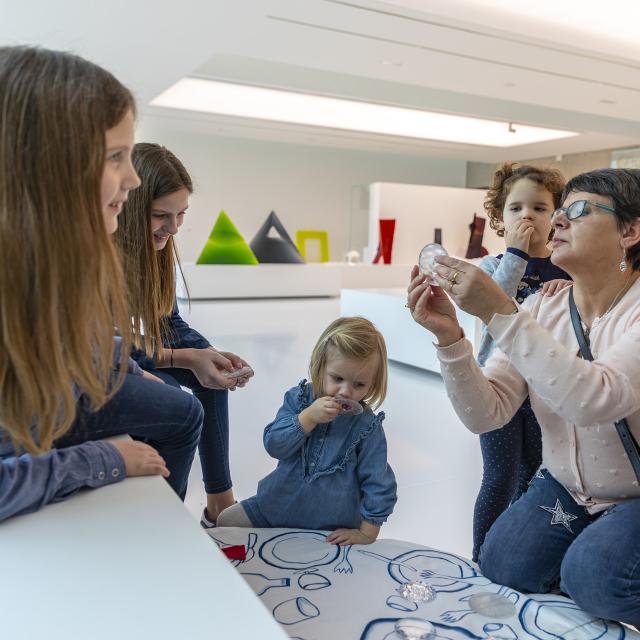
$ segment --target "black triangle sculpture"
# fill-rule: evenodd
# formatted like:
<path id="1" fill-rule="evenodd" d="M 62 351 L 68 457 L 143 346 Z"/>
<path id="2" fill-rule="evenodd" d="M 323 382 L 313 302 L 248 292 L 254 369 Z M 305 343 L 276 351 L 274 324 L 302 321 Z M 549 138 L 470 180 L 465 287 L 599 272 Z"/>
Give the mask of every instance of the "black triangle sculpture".
<path id="1" fill-rule="evenodd" d="M 255 255 L 260 263 L 305 263 L 304 259 L 291 239 L 283 225 L 274 211 L 272 211 L 251 241 L 250 246 Z M 269 233 L 272 228 L 278 233 L 279 237 L 270 237 Z"/>

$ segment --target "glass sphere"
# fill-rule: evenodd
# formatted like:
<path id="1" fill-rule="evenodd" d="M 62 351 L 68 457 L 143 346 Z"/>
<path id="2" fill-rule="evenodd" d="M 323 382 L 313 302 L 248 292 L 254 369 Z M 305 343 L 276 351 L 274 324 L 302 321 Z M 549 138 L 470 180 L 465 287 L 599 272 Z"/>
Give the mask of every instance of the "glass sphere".
<path id="1" fill-rule="evenodd" d="M 440 244 L 434 243 L 429 243 L 421 251 L 419 255 L 418 265 L 421 273 L 426 276 L 431 284 L 437 284 L 435 280 L 431 277 L 436 264 L 434 259 L 438 256 L 447 256 L 448 252 Z"/>

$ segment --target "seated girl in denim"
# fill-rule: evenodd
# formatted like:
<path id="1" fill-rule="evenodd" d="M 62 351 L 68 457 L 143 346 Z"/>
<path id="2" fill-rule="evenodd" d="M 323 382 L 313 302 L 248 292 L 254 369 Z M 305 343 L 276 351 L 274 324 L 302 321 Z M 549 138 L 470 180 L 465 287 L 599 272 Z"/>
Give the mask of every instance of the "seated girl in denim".
<path id="1" fill-rule="evenodd" d="M 343 545 L 372 543 L 377 537 L 381 526 L 391 513 L 397 500 L 395 476 L 387 461 L 387 446 L 382 423 L 385 414 L 372 412 L 384 401 L 387 385 L 387 360 L 384 339 L 371 322 L 359 317 L 338 318 L 324 331 L 313 350 L 310 366 L 311 383 L 303 381 L 288 391 L 274 421 L 265 428 L 263 440 L 267 452 L 279 461 L 276 469 L 259 482 L 256 495 L 224 510 L 218 518 L 218 526 L 302 528 L 332 530 L 327 542 Z M 363 411 L 356 415 L 340 398 L 352 401 Z"/>

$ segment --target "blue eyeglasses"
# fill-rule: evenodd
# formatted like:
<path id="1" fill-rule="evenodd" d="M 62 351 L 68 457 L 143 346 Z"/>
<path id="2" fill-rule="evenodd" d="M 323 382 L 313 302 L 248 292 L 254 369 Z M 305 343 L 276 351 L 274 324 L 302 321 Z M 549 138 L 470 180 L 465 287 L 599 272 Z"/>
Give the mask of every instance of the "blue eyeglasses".
<path id="1" fill-rule="evenodd" d="M 569 220 L 574 220 L 590 213 L 587 208 L 588 205 L 605 210 L 612 213 L 616 213 L 615 209 L 602 204 L 585 200 L 577 200 L 567 207 L 562 207 L 558 208 L 552 213 L 551 220 L 555 218 L 557 214 L 564 213 Z"/>

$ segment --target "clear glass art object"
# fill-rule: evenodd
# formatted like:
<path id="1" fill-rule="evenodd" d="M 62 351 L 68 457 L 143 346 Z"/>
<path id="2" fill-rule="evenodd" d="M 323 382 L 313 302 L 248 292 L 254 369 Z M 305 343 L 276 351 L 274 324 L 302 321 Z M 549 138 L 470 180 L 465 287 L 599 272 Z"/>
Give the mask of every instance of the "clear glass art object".
<path id="1" fill-rule="evenodd" d="M 513 602 L 505 596 L 500 594 L 488 592 L 479 592 L 470 596 L 468 601 L 471 609 L 481 615 L 492 618 L 509 618 L 517 615 L 517 610 Z"/>
<path id="2" fill-rule="evenodd" d="M 435 243 L 431 243 L 424 246 L 419 255 L 418 265 L 421 273 L 427 277 L 430 284 L 438 284 L 433 277 L 432 278 L 435 265 L 435 258 L 438 256 L 447 256 L 448 252 L 439 244 Z"/>
<path id="3" fill-rule="evenodd" d="M 234 371 L 226 371 L 222 373 L 223 376 L 229 378 L 236 378 L 254 374 L 253 370 L 250 366 L 246 366 Z"/>
<path id="4" fill-rule="evenodd" d="M 433 587 L 424 581 L 418 580 L 419 581 L 408 582 L 400 586 L 397 590 L 402 597 L 411 602 L 422 603 L 431 601 L 435 599 L 437 593 Z"/>
<path id="5" fill-rule="evenodd" d="M 358 415 L 363 412 L 363 408 L 360 403 L 350 399 L 338 395 L 333 398 L 340 404 L 340 413 L 343 415 Z"/>
<path id="6" fill-rule="evenodd" d="M 433 637 L 435 633 L 435 628 L 433 624 L 426 619 L 409 617 L 397 620 L 394 626 L 395 631 L 398 637 L 404 640 L 422 640 Z"/>

